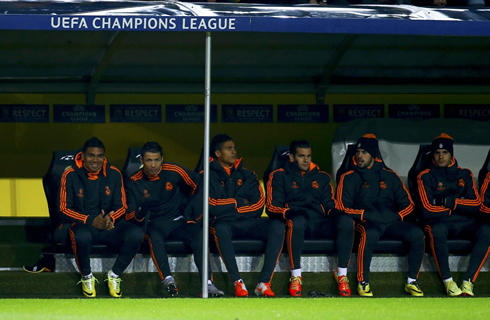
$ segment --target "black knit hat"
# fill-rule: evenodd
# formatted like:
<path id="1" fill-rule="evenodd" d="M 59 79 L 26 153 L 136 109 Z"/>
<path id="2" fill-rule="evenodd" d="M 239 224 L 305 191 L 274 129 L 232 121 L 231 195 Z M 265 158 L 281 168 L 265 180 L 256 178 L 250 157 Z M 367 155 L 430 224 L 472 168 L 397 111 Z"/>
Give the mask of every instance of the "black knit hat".
<path id="1" fill-rule="evenodd" d="M 451 155 L 454 155 L 453 151 L 453 147 L 454 139 L 450 136 L 444 133 L 441 134 L 441 135 L 437 137 L 432 141 L 431 150 L 433 154 L 439 149 L 444 149 L 448 151 Z"/>
<path id="2" fill-rule="evenodd" d="M 377 137 L 373 134 L 365 134 L 358 140 L 356 145 L 356 149 L 362 149 L 366 151 L 374 158 L 376 158 L 380 156 L 379 146 Z"/>

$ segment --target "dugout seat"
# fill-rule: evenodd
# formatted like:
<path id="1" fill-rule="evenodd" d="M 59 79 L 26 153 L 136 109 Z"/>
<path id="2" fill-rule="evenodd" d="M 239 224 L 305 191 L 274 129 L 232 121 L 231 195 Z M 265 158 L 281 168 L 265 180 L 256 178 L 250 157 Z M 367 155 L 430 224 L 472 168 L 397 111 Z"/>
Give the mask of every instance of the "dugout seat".
<path id="1" fill-rule="evenodd" d="M 49 214 L 53 231 L 60 223 L 59 211 L 57 203 L 57 195 L 62 175 L 66 168 L 74 164 L 74 160 L 77 153 L 81 151 L 81 148 L 76 150 L 66 150 L 54 151 L 50 165 L 47 172 L 42 179 L 43 187 L 47 201 Z"/>
<path id="2" fill-rule="evenodd" d="M 137 171 L 142 167 L 142 163 L 140 162 L 141 154 L 141 147 L 134 147 L 128 149 L 128 153 L 123 167 L 121 172 L 124 177 L 128 177 L 129 178 Z"/>
<path id="3" fill-rule="evenodd" d="M 416 202 L 418 202 L 417 182 L 417 178 L 418 174 L 429 167 L 432 157 L 431 149 L 431 145 L 420 145 L 418 152 L 413 164 L 408 173 L 407 182 L 409 190 L 413 200 Z"/>
<path id="4" fill-rule="evenodd" d="M 264 173 L 263 177 L 263 181 L 265 189 L 267 189 L 267 183 L 269 179 L 270 174 L 274 171 L 278 169 L 283 167 L 289 160 L 289 146 L 283 145 L 279 145 L 274 148 L 274 151 L 270 162 L 267 168 Z"/>
<path id="5" fill-rule="evenodd" d="M 483 183 L 488 172 L 490 172 L 490 151 L 489 149 L 487 156 L 481 169 L 479 172 L 478 177 L 479 185 L 479 189 L 481 189 Z"/>

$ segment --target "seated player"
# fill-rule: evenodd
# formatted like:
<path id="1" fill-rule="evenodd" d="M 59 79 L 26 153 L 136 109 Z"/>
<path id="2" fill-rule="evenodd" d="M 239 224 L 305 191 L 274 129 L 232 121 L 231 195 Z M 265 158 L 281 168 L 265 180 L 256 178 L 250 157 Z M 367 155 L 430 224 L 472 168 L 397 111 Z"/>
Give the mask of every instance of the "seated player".
<path id="1" fill-rule="evenodd" d="M 386 168 L 380 158 L 378 141 L 375 135 L 367 134 L 358 139 L 356 154 L 353 160 L 356 168 L 343 174 L 340 179 L 337 191 L 337 201 L 339 208 L 352 216 L 356 221 L 356 230 L 359 234 L 360 240 L 357 259 L 358 271 L 357 279 L 358 283 L 357 292 L 362 296 L 373 296 L 369 281 L 370 266 L 374 249 L 380 237 L 386 235 L 404 242 L 408 245 L 408 261 L 409 267 L 407 281 L 405 285 L 405 291 L 413 296 L 424 296 L 418 285 L 417 280 L 424 253 L 424 236 L 422 230 L 414 224 L 404 220 L 413 210 L 413 202 L 404 184 L 395 172 Z"/>
<path id="2" fill-rule="evenodd" d="M 352 217 L 336 209 L 336 202 L 333 195 L 333 190 L 330 176 L 312 162 L 312 147 L 306 140 L 296 140 L 290 143 L 289 162 L 285 166 L 271 173 L 267 187 L 267 212 L 269 216 L 278 218 L 287 223 L 287 247 L 289 255 L 291 270 L 291 276 L 289 290 L 290 296 L 301 296 L 303 279 L 300 261 L 305 238 L 318 237 L 326 237 L 335 238 L 338 255 L 338 268 L 333 274 L 338 284 L 339 294 L 343 296 L 350 296 L 351 292 L 347 276 L 347 270 L 353 245 L 354 233 L 354 223 Z"/>
<path id="3" fill-rule="evenodd" d="M 474 295 L 473 289 L 477 276 L 487 257 L 490 250 L 490 225 L 481 220 L 476 218 L 480 209 L 481 202 L 470 170 L 458 167 L 457 161 L 454 157 L 453 138 L 443 133 L 432 141 L 432 154 L 433 160 L 429 168 L 421 172 L 417 179 L 418 189 L 421 205 L 421 222 L 430 241 L 432 252 L 446 291 L 449 296 L 458 296 L 462 294 L 470 296 Z M 451 276 L 449 265 L 449 256 L 447 238 L 456 236 L 470 239 L 475 243 L 472 251 L 468 268 L 464 276 L 464 281 L 459 288 Z"/>
<path id="4" fill-rule="evenodd" d="M 203 250 L 203 236 L 202 227 L 194 220 L 185 218 L 185 210 L 190 196 L 194 194 L 201 179 L 199 175 L 178 165 L 164 161 L 162 148 L 157 142 L 147 142 L 142 148 L 140 161 L 144 166 L 125 182 L 128 196 L 128 212 L 126 219 L 133 219 L 141 223 L 145 222 L 152 257 L 165 289 L 173 296 L 178 294 L 177 285 L 171 273 L 164 241 L 173 239 L 182 241 L 191 248 L 194 255 L 195 263 L 200 273 L 202 272 Z M 225 294 L 220 290 L 211 282 L 211 269 L 208 265 L 208 290 L 209 296 L 220 297 Z"/>
<path id="5" fill-rule="evenodd" d="M 87 297 L 96 297 L 95 278 L 92 273 L 90 263 L 90 253 L 93 244 L 106 244 L 120 248 L 119 253 L 112 268 L 107 274 L 107 279 L 110 295 L 114 297 L 121 297 L 122 293 L 120 288 L 121 276 L 139 249 L 144 236 L 143 230 L 123 219 L 126 209 L 126 197 L 121 174 L 118 169 L 110 165 L 105 156 L 105 148 L 103 143 L 95 137 L 85 142 L 82 151 L 76 156 L 74 165 L 66 169 L 62 176 L 58 201 L 62 222 L 55 235 L 57 241 L 63 243 L 69 238 L 81 276 L 83 294 Z"/>

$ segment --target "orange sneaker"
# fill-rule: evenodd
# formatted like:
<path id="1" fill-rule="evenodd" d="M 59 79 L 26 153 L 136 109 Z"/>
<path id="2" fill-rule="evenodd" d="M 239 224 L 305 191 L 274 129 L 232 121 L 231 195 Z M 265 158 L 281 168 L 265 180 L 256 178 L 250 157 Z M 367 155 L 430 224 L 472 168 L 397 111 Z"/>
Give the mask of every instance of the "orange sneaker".
<path id="1" fill-rule="evenodd" d="M 261 282 L 256 287 L 254 291 L 257 296 L 272 297 L 276 296 L 275 295 L 273 291 L 271 289 L 271 283 L 269 282 L 265 283 Z"/>
<path id="2" fill-rule="evenodd" d="M 234 282 L 235 290 L 235 296 L 238 297 L 246 297 L 248 296 L 248 292 L 244 283 L 243 282 L 241 279 Z"/>
<path id="3" fill-rule="evenodd" d="M 291 276 L 290 281 L 289 290 L 289 294 L 294 297 L 298 297 L 301 296 L 302 292 L 302 277 L 300 276 L 295 277 Z"/>
<path id="4" fill-rule="evenodd" d="M 334 278 L 338 285 L 339 294 L 342 296 L 350 296 L 351 294 L 351 290 L 349 285 L 349 281 L 347 277 L 345 276 L 338 276 L 337 269 L 334 273 Z"/>

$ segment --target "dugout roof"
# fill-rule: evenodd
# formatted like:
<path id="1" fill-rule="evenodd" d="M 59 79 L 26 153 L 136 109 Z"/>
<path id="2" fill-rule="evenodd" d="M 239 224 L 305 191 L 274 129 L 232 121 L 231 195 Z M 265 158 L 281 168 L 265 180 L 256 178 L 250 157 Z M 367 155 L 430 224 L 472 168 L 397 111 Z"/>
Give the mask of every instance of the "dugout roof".
<path id="1" fill-rule="evenodd" d="M 0 93 L 87 93 L 87 103 L 92 103 L 97 93 L 202 93 L 204 80 L 205 32 L 212 32 L 212 93 L 316 93 L 320 104 L 325 93 L 487 93 L 490 82 L 490 60 L 487 55 L 490 48 L 490 10 L 461 8 L 439 9 L 409 6 L 355 5 L 343 7 L 302 5 L 283 6 L 157 1 L 0 1 Z"/>

